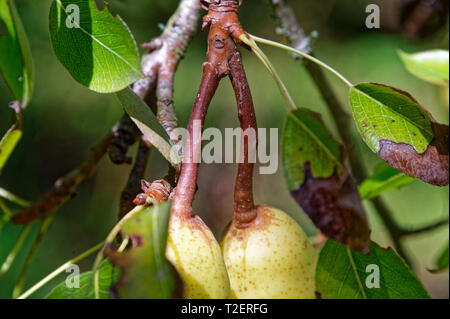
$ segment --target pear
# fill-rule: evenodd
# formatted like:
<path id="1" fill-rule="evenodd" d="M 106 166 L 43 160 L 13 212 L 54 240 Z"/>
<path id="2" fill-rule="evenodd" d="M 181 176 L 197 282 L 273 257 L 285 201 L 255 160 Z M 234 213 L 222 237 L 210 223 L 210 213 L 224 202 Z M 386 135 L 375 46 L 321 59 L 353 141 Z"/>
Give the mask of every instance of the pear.
<path id="1" fill-rule="evenodd" d="M 169 226 L 169 232 L 166 253 L 166 257 L 175 268 L 180 276 L 183 283 L 183 297 L 187 299 L 226 299 L 231 297 L 230 283 L 219 244 L 210 230 L 202 220 L 201 218 L 195 215 L 187 218 L 176 214 L 171 216 Z"/>
<path id="2" fill-rule="evenodd" d="M 223 239 L 221 246 L 231 284 L 233 298 L 244 299 L 308 299 L 315 298 L 315 274 L 317 259 L 317 253 L 302 229 L 294 220 L 281 210 L 266 206 L 256 206 L 257 215 L 245 228 L 237 228 L 235 221 L 231 224 Z"/>

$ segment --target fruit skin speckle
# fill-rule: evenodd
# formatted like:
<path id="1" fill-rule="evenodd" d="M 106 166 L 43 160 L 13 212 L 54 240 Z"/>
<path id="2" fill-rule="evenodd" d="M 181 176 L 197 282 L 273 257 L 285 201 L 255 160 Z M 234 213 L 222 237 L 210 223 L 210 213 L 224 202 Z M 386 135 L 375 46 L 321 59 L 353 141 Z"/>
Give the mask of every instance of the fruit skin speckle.
<path id="1" fill-rule="evenodd" d="M 220 248 L 219 244 L 212 233 L 199 216 L 194 216 L 188 219 L 183 218 L 176 215 L 172 215 L 170 220 L 168 242 L 166 252 L 166 257 L 175 268 L 180 276 L 183 283 L 183 297 L 189 299 L 226 299 L 231 298 L 230 284 Z"/>
<path id="2" fill-rule="evenodd" d="M 246 229 L 240 229 L 231 224 L 224 237 L 221 245 L 230 281 L 233 296 L 240 299 L 315 299 L 315 273 L 317 261 L 317 253 L 304 232 L 294 220 L 281 210 L 266 206 L 258 206 L 256 219 Z"/>

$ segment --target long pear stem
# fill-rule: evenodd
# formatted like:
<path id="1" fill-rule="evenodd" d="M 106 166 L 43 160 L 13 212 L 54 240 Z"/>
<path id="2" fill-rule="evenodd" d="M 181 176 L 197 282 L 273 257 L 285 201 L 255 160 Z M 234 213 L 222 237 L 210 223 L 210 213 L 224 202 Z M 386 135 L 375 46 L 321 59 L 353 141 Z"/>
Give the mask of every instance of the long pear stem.
<path id="1" fill-rule="evenodd" d="M 257 125 L 253 102 L 244 67 L 239 52 L 236 51 L 229 62 L 230 72 L 230 76 L 235 93 L 238 107 L 238 115 L 243 133 L 241 141 L 241 152 L 242 152 L 239 164 L 235 187 L 234 198 L 234 222 L 239 227 L 244 227 L 250 223 L 256 216 L 256 211 L 253 196 L 253 181 L 254 157 L 257 145 Z"/>

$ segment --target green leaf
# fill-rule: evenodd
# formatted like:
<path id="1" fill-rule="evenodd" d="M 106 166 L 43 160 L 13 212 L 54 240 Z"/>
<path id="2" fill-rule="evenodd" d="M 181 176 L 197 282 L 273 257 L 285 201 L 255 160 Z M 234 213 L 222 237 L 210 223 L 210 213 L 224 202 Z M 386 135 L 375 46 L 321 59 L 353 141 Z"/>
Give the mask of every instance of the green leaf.
<path id="1" fill-rule="evenodd" d="M 22 130 L 18 129 L 16 124 L 12 126 L 1 140 L 0 143 L 0 175 L 3 168 L 13 151 L 22 136 Z"/>
<path id="2" fill-rule="evenodd" d="M 126 88 L 116 94 L 125 111 L 137 126 L 148 141 L 150 141 L 153 146 L 158 149 L 165 158 L 174 166 L 178 163 L 176 157 L 174 160 L 171 150 L 171 143 L 168 135 L 154 114 L 146 103 L 129 88 Z"/>
<path id="3" fill-rule="evenodd" d="M 105 252 L 112 263 L 122 269 L 122 274 L 117 283 L 113 288 L 118 298 L 123 299 L 166 299 L 172 296 L 176 285 L 175 273 L 172 267 L 166 259 L 165 255 L 168 233 L 168 227 L 170 212 L 170 202 L 165 202 L 156 206 L 145 209 L 138 214 L 124 225 L 121 233 L 124 238 L 130 238 L 133 246 L 121 253 L 111 248 Z"/>
<path id="4" fill-rule="evenodd" d="M 444 86 L 448 86 L 449 82 L 449 50 L 434 50 L 421 52 L 413 54 L 409 54 L 399 49 L 399 55 L 408 71 L 412 74 L 421 79 L 431 83 Z"/>
<path id="5" fill-rule="evenodd" d="M 328 178 L 334 174 L 337 169 L 339 174 L 343 172 L 344 168 L 341 162 L 341 145 L 330 133 L 324 125 L 319 115 L 305 108 L 300 108 L 290 113 L 285 126 L 282 143 L 283 161 L 284 171 L 289 190 L 294 190 L 299 188 L 303 183 L 305 179 L 305 165 L 309 163 L 313 178 Z"/>
<path id="6" fill-rule="evenodd" d="M 359 188 L 360 193 L 362 200 L 370 200 L 379 196 L 382 194 L 391 190 L 398 189 L 417 181 L 417 179 L 412 178 L 404 174 L 393 168 L 385 163 L 381 163 L 381 164 L 377 166 L 373 175 L 362 183 Z"/>
<path id="7" fill-rule="evenodd" d="M 94 0 L 54 0 L 51 6 L 49 19 L 51 39 L 56 56 L 67 69 L 76 81 L 94 91 L 102 93 L 116 92 L 126 87 L 142 77 L 138 50 L 134 39 L 129 29 L 121 18 L 112 16 L 107 5 L 103 11 L 98 10 Z M 80 15 L 78 22 L 75 16 L 77 12 L 72 9 L 73 5 L 78 6 Z"/>
<path id="8" fill-rule="evenodd" d="M 6 24 L 7 36 L 0 36 L 0 71 L 16 99 L 20 102 L 23 108 L 27 106 L 31 98 L 33 90 L 33 66 L 30 48 L 22 23 L 18 14 L 13 0 L 0 0 L 0 23 Z"/>
<path id="9" fill-rule="evenodd" d="M 449 268 L 449 244 L 447 241 L 447 243 L 439 257 L 436 263 L 437 264 L 437 268 L 430 271 L 433 273 L 441 273 L 448 270 Z"/>
<path id="10" fill-rule="evenodd" d="M 94 288 L 94 283 L 95 282 L 90 281 L 92 272 L 91 271 L 80 274 L 79 279 L 80 284 L 78 288 L 69 288 L 65 281 L 62 282 L 55 287 L 46 298 L 49 299 L 95 299 Z M 120 270 L 113 267 L 109 261 L 105 260 L 100 266 L 99 271 L 99 287 L 100 299 L 109 299 L 111 298 L 109 289 L 117 280 L 120 274 Z M 91 282 L 91 286 L 88 288 L 89 282 Z"/>
<path id="11" fill-rule="evenodd" d="M 398 89 L 380 84 L 372 83 L 362 83 L 352 87 L 350 94 L 350 104 L 352 108 L 355 121 L 359 131 L 367 145 L 376 153 L 380 151 L 380 142 L 384 140 L 411 145 L 419 154 L 424 153 L 433 139 L 434 135 L 431 119 L 429 115 L 418 103 L 412 96 L 405 92 Z"/>
<path id="12" fill-rule="evenodd" d="M 344 149 L 340 143 L 334 139 L 322 121 L 320 115 L 304 108 L 300 108 L 290 113 L 286 123 L 282 140 L 282 154 L 285 177 L 287 184 L 292 196 L 323 234 L 340 242 L 357 251 L 367 251 L 370 238 L 370 233 L 365 212 L 356 185 L 342 161 L 346 158 L 342 153 Z"/>
<path id="13" fill-rule="evenodd" d="M 347 248 L 329 239 L 321 250 L 316 275 L 316 281 L 317 289 L 324 299 L 430 299 L 429 295 L 420 282 L 403 260 L 391 249 L 385 249 L 380 247 L 374 243 L 371 244 L 371 251 L 369 256 L 351 251 Z"/>

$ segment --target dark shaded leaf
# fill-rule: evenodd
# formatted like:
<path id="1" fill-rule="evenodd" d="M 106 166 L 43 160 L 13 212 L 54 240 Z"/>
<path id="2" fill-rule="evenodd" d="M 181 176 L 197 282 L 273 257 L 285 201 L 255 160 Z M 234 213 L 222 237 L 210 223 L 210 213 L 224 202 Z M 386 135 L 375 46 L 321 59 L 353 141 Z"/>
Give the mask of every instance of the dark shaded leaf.
<path id="1" fill-rule="evenodd" d="M 46 298 L 49 299 L 95 299 L 94 284 L 91 280 L 92 271 L 80 274 L 79 281 L 80 279 L 80 284 L 79 288 L 69 288 L 66 283 L 66 281 L 64 281 L 55 287 Z M 111 299 L 109 288 L 117 281 L 121 270 L 113 267 L 109 261 L 105 260 L 100 266 L 99 271 L 99 293 L 100 299 Z M 89 282 L 92 285 L 88 288 Z"/>
<path id="2" fill-rule="evenodd" d="M 447 241 L 447 243 L 439 257 L 436 263 L 437 267 L 436 269 L 431 270 L 431 272 L 436 273 L 440 273 L 448 270 L 449 268 L 449 244 Z"/>
<path id="3" fill-rule="evenodd" d="M 176 276 L 174 270 L 165 257 L 170 209 L 170 203 L 166 202 L 153 207 L 145 209 L 125 224 L 122 230 L 122 236 L 131 238 L 132 247 L 121 253 L 118 252 L 111 247 L 107 248 L 106 254 L 113 265 L 118 266 L 122 271 L 120 278 L 112 288 L 114 292 L 115 297 L 120 298 L 134 299 L 138 298 L 147 299 L 166 299 L 172 296 L 176 287 Z"/>
<path id="4" fill-rule="evenodd" d="M 316 286 L 323 299 L 429 299 L 430 297 L 426 290 L 404 261 L 391 249 L 386 249 L 379 247 L 376 243 L 371 243 L 370 250 L 370 255 L 364 255 L 350 250 L 346 247 L 339 244 L 329 239 L 322 249 L 319 258 L 316 276 Z"/>
<path id="5" fill-rule="evenodd" d="M 347 245 L 351 248 L 360 251 L 365 251 L 368 247 L 370 232 L 367 222 L 366 216 L 356 185 L 344 165 L 343 147 L 332 136 L 323 123 L 319 115 L 306 109 L 301 108 L 291 113 L 287 120 L 284 131 L 282 147 L 285 176 L 291 194 L 320 230 L 327 236 Z"/>
<path id="6" fill-rule="evenodd" d="M 362 200 L 369 200 L 375 198 L 388 191 L 401 188 L 414 182 L 418 180 L 413 178 L 412 178 L 402 173 L 383 162 L 377 166 L 373 175 L 362 183 L 359 188 L 360 193 Z"/>
<path id="7" fill-rule="evenodd" d="M 358 129 L 368 146 L 391 166 L 413 178 L 419 178 L 428 183 L 440 186 L 448 185 L 449 181 L 448 160 L 448 126 L 434 123 L 429 115 L 410 94 L 395 88 L 375 83 L 363 83 L 352 87 L 350 95 L 350 102 Z"/>
<path id="8" fill-rule="evenodd" d="M 139 54 L 135 41 L 129 29 L 121 18 L 112 16 L 107 5 L 103 11 L 98 10 L 94 0 L 54 0 L 51 5 L 49 19 L 51 39 L 56 56 L 67 69 L 76 81 L 94 91 L 102 93 L 116 92 L 126 87 L 142 77 Z M 68 5 L 78 6 L 80 14 L 79 25 L 74 18 L 75 11 L 69 10 Z M 68 21 L 71 27 L 66 26 Z"/>
<path id="9" fill-rule="evenodd" d="M 449 82 L 449 50 L 433 50 L 410 54 L 400 50 L 399 55 L 408 71 L 412 74 L 421 79 L 431 83 L 444 86 L 448 86 Z"/>
<path id="10" fill-rule="evenodd" d="M 13 0 L 0 0 L 0 22 L 5 24 L 7 31 L 7 36 L 0 35 L 0 71 L 16 99 L 20 102 L 24 109 L 27 105 L 31 98 L 33 90 L 33 66 L 30 48 L 28 42 L 22 23 L 18 14 Z"/>

